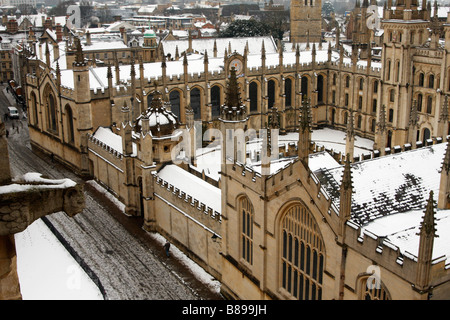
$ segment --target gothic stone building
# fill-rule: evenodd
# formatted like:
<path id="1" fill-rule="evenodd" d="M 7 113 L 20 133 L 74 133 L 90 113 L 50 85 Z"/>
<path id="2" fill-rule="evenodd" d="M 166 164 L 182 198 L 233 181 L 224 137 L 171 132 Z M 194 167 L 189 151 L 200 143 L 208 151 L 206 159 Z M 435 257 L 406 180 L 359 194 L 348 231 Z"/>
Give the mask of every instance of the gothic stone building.
<path id="1" fill-rule="evenodd" d="M 238 299 L 411 299 L 449 298 L 448 252 L 442 251 L 448 220 L 448 110 L 446 95 L 450 90 L 447 51 L 450 44 L 448 25 L 443 26 L 447 41 L 441 42 L 427 12 L 411 2 L 396 7 L 386 6 L 383 19 L 384 37 L 381 63 L 372 61 L 369 49 L 367 59 L 360 59 L 361 45 L 323 44 L 306 40 L 292 45 L 277 45 L 270 39 L 216 39 L 211 48 L 196 47 L 197 42 L 190 40 L 189 49 L 168 58 L 162 54 L 159 62 L 144 62 L 139 53 L 128 65 L 112 61 L 103 67 L 91 65 L 85 58 L 80 38 L 73 37 L 73 67 L 62 69 L 64 54 L 56 59 L 47 45 L 44 59 L 40 59 L 30 50 L 23 48 L 25 77 L 30 137 L 32 146 L 48 153 L 83 175 L 93 177 L 125 204 L 126 214 L 144 216 L 144 229 L 159 232 L 168 237 L 222 283 L 223 295 Z M 280 134 L 297 133 L 296 143 L 283 152 L 283 168 L 271 162 L 250 165 L 236 156 L 229 162 L 225 138 L 229 129 L 245 131 L 252 128 L 262 135 L 266 128 L 278 129 Z M 328 126 L 347 131 L 345 165 L 336 161 L 325 151 L 311 154 L 310 129 Z M 200 147 L 195 138 L 200 133 L 208 142 L 219 141 L 222 151 L 216 177 L 199 169 L 190 150 Z M 373 159 L 354 163 L 352 144 L 356 135 L 369 138 L 375 142 Z M 277 146 L 257 151 L 259 160 L 276 153 Z M 188 161 L 173 161 L 178 154 Z M 393 223 L 396 217 L 409 223 Z M 389 178 L 400 173 L 399 180 Z M 250 154 L 242 149 L 239 156 Z M 409 239 L 408 245 L 399 239 Z"/>

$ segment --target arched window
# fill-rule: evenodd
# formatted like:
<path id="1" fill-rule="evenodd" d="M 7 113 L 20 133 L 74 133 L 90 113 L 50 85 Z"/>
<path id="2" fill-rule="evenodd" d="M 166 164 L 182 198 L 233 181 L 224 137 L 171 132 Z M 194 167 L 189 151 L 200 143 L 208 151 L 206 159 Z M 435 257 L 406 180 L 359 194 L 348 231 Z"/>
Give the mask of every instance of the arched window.
<path id="1" fill-rule="evenodd" d="M 246 261 L 251 264 L 253 263 L 253 220 L 254 210 L 252 205 L 250 201 L 247 197 L 242 197 L 239 199 L 239 203 L 241 222 L 241 234 L 240 238 L 241 246 L 241 257 Z"/>
<path id="2" fill-rule="evenodd" d="M 288 79 L 285 79 L 285 106 L 288 107 L 292 106 L 292 81 L 290 78 L 286 78 Z"/>
<path id="3" fill-rule="evenodd" d="M 420 113 L 422 110 L 422 106 L 423 98 L 422 94 L 418 94 L 417 99 L 417 109 Z"/>
<path id="4" fill-rule="evenodd" d="M 391 89 L 390 92 L 390 102 L 395 102 L 395 89 Z"/>
<path id="5" fill-rule="evenodd" d="M 194 113 L 194 119 L 196 120 L 200 120 L 201 118 L 201 97 L 200 90 L 197 88 L 195 88 L 190 91 L 190 95 L 191 107 Z"/>
<path id="6" fill-rule="evenodd" d="M 37 126 L 39 124 L 38 109 L 36 97 L 33 91 L 31 94 L 31 96 L 32 118 L 33 124 Z"/>
<path id="7" fill-rule="evenodd" d="M 374 81 L 373 84 L 373 93 L 378 93 L 378 81 Z"/>
<path id="8" fill-rule="evenodd" d="M 426 112 L 429 114 L 433 113 L 432 112 L 433 97 L 431 95 L 427 97 L 427 107 Z"/>
<path id="9" fill-rule="evenodd" d="M 429 76 L 428 87 L 430 88 L 434 88 L 434 75 L 432 74 L 430 75 Z"/>
<path id="10" fill-rule="evenodd" d="M 377 109 L 377 99 L 373 99 L 372 106 L 372 113 L 376 113 Z"/>
<path id="11" fill-rule="evenodd" d="M 275 81 L 271 80 L 269 80 L 267 84 L 268 105 L 268 107 L 269 109 L 274 107 L 275 101 Z"/>
<path id="12" fill-rule="evenodd" d="M 421 73 L 419 75 L 419 81 L 418 85 L 422 87 L 424 86 L 424 75 L 425 74 Z"/>
<path id="13" fill-rule="evenodd" d="M 376 120 L 374 119 L 372 119 L 371 124 L 371 132 L 375 132 L 376 128 Z"/>
<path id="14" fill-rule="evenodd" d="M 308 78 L 304 76 L 301 79 L 301 87 L 302 99 L 308 98 Z"/>
<path id="15" fill-rule="evenodd" d="M 314 219 L 307 207 L 300 203 L 290 207 L 282 218 L 281 225 L 281 287 L 294 297 L 301 300 L 322 300 L 322 286 L 325 261 L 325 250 L 322 237 Z"/>
<path id="16" fill-rule="evenodd" d="M 255 82 L 251 82 L 249 86 L 249 90 L 250 106 L 250 112 L 257 112 L 258 110 L 259 101 L 258 96 L 258 84 Z"/>
<path id="17" fill-rule="evenodd" d="M 348 88 L 350 87 L 350 76 L 346 76 L 345 81 L 345 87 Z"/>
<path id="18" fill-rule="evenodd" d="M 391 124 L 394 120 L 394 111 L 393 109 L 389 109 L 388 116 L 388 120 Z"/>
<path id="19" fill-rule="evenodd" d="M 324 94 L 323 96 L 324 88 L 324 77 L 321 75 L 319 75 L 317 79 L 317 84 L 318 100 L 319 104 L 321 102 L 323 102 Z"/>
<path id="20" fill-rule="evenodd" d="M 361 285 L 361 294 L 360 296 L 362 300 L 391 300 L 390 296 L 385 287 L 381 282 L 380 280 L 380 283 L 373 283 L 373 282 L 369 276 L 366 276 L 360 279 Z"/>
<path id="21" fill-rule="evenodd" d="M 389 80 L 390 80 L 391 68 L 391 62 L 389 59 L 387 62 L 386 75 L 386 79 Z"/>
<path id="22" fill-rule="evenodd" d="M 364 84 L 364 80 L 365 79 L 361 78 L 359 80 L 359 90 L 363 90 Z"/>
<path id="23" fill-rule="evenodd" d="M 221 93 L 220 87 L 216 85 L 211 88 L 211 114 L 213 119 L 215 119 L 219 117 L 220 113 L 220 109 L 221 101 L 220 97 Z"/>
<path id="24" fill-rule="evenodd" d="M 360 114 L 357 119 L 357 128 L 359 128 L 360 129 L 362 125 L 362 118 Z"/>
<path id="25" fill-rule="evenodd" d="M 67 129 L 67 141 L 70 143 L 74 143 L 74 139 L 75 139 L 74 135 L 74 131 L 73 114 L 71 107 L 68 105 L 66 105 L 65 109 L 65 113 Z"/>
<path id="26" fill-rule="evenodd" d="M 171 110 L 173 114 L 175 114 L 178 118 L 179 121 L 181 121 L 180 114 L 181 116 L 180 107 L 180 93 L 178 90 L 174 90 L 170 92 L 169 97 L 171 106 Z"/>
<path id="27" fill-rule="evenodd" d="M 55 98 L 53 94 L 54 93 L 49 93 L 47 97 L 47 117 L 48 125 L 47 123 L 48 130 L 56 132 L 57 130 L 57 107 Z"/>
<path id="28" fill-rule="evenodd" d="M 426 141 L 431 138 L 431 134 L 429 129 L 428 128 L 424 128 L 423 131 L 423 141 L 422 139 L 423 145 L 426 145 Z"/>

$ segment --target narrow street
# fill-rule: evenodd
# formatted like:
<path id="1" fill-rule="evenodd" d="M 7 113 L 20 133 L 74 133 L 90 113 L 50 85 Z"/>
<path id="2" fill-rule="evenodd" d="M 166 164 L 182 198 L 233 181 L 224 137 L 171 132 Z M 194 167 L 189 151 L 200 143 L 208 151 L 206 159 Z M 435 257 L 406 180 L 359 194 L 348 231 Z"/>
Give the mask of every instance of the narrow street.
<path id="1" fill-rule="evenodd" d="M 97 277 L 104 291 L 105 299 L 114 300 L 129 300 L 138 299 L 161 300 L 176 300 L 221 299 L 221 296 L 196 278 L 186 266 L 174 257 L 167 258 L 161 245 L 148 233 L 141 228 L 142 218 L 127 217 L 103 195 L 87 184 L 85 184 L 86 207 L 84 211 L 73 218 L 69 218 L 62 212 L 56 213 L 47 217 L 48 220 L 65 240 L 82 261 Z M 21 120 L 10 120 L 6 121 L 6 127 L 9 132 L 8 142 L 11 171 L 13 177 L 19 176 L 28 172 L 39 172 L 51 178 L 69 178 L 79 183 L 86 182 L 60 164 L 52 161 L 49 157 L 31 150 L 26 121 L 21 115 Z M 5 85 L 1 85 L 0 90 L 0 113 L 2 118 L 8 106 L 12 104 L 11 98 L 5 91 Z"/>

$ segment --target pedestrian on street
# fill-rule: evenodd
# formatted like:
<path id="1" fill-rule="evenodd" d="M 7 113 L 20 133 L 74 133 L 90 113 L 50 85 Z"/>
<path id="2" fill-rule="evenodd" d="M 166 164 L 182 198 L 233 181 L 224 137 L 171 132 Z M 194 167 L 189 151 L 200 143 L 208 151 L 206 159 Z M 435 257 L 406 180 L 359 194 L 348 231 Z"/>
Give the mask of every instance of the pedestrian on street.
<path id="1" fill-rule="evenodd" d="M 170 256 L 169 252 L 170 246 L 170 242 L 168 241 L 167 240 L 164 246 L 165 251 L 168 258 Z"/>

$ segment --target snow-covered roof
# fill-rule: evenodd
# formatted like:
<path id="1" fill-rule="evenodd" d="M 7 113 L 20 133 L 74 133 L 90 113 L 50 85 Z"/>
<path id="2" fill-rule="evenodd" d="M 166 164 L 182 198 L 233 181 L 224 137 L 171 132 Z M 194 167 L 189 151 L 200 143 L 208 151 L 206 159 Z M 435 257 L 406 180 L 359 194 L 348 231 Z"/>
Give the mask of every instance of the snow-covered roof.
<path id="1" fill-rule="evenodd" d="M 202 53 L 206 50 L 209 57 L 213 57 L 214 42 L 216 42 L 217 50 L 217 55 L 223 57 L 226 48 L 228 50 L 230 44 L 232 52 L 237 51 L 241 56 L 244 52 L 244 48 L 248 42 L 249 55 L 256 54 L 260 54 L 263 40 L 265 45 L 266 54 L 277 53 L 277 47 L 272 37 L 268 36 L 261 36 L 259 37 L 224 38 L 206 39 L 192 39 L 192 49 L 197 52 Z M 164 41 L 163 39 L 162 43 L 165 54 L 169 54 L 170 53 L 173 58 L 175 55 L 176 49 L 178 46 L 178 52 L 181 53 L 185 51 L 189 48 L 189 40 L 172 40 Z"/>
<path id="2" fill-rule="evenodd" d="M 220 214 L 221 210 L 221 190 L 205 181 L 181 168 L 176 165 L 167 165 L 157 173 L 157 176 L 185 193 L 195 199 L 209 207 Z"/>
<path id="3" fill-rule="evenodd" d="M 434 145 L 359 162 L 352 164 L 353 195 L 352 200 L 352 220 L 362 226 L 378 218 L 394 214 L 416 210 L 422 210 L 426 205 L 431 190 L 435 195 L 439 193 L 440 171 L 446 148 L 446 143 Z M 315 171 L 322 185 L 329 194 L 336 206 L 339 207 L 339 189 L 343 172 L 343 166 L 332 169 L 320 169 Z"/>
<path id="4" fill-rule="evenodd" d="M 94 134 L 93 135 L 94 138 L 108 146 L 112 149 L 120 153 L 121 154 L 123 154 L 123 152 L 122 137 L 119 135 L 114 133 L 110 128 L 104 127 L 98 127 Z M 133 143 L 133 155 L 135 156 L 137 153 L 137 147 L 135 143 Z"/>

